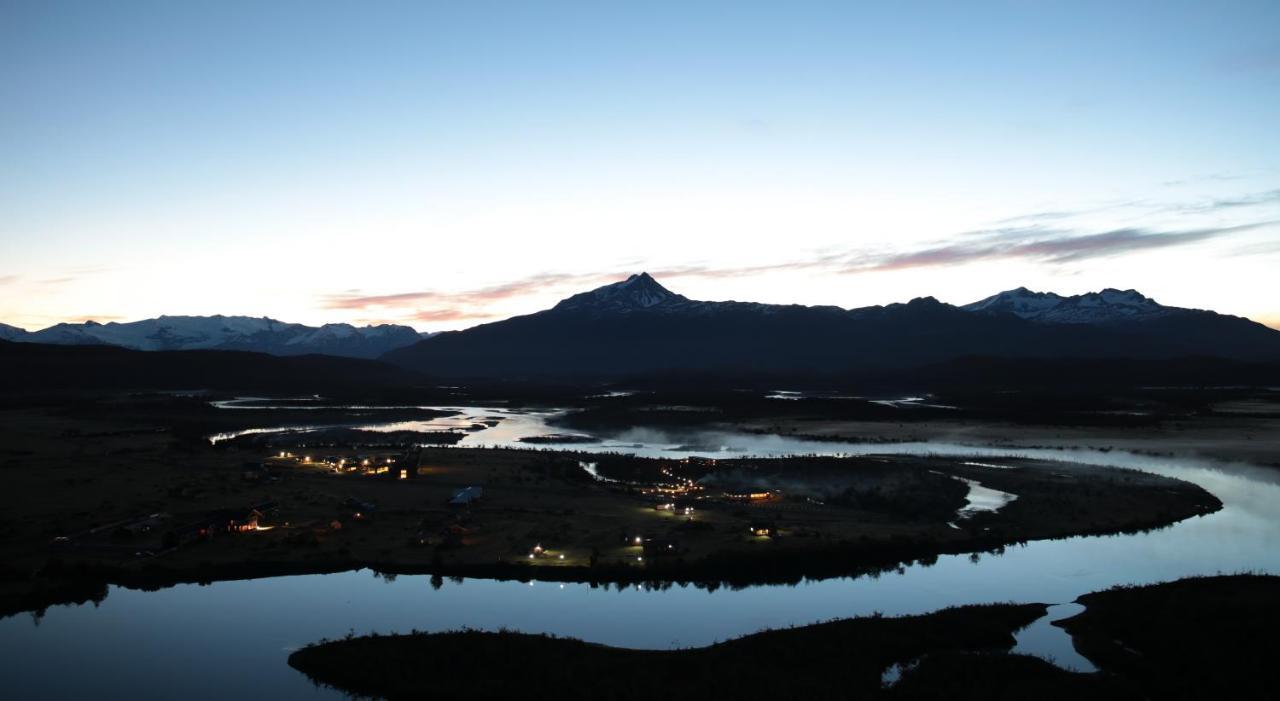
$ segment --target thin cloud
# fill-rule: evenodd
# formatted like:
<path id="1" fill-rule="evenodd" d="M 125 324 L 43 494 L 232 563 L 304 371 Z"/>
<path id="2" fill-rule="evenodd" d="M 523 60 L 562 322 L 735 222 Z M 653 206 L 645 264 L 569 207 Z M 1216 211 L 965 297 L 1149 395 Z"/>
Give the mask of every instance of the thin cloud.
<path id="1" fill-rule="evenodd" d="M 323 303 L 324 308 L 351 310 L 384 307 L 403 307 L 421 305 L 441 307 L 441 311 L 475 305 L 480 305 L 523 296 L 548 289 L 567 286 L 612 282 L 624 277 L 617 274 L 601 274 L 542 273 L 506 283 L 460 292 L 419 291 L 380 295 L 364 295 L 354 292 L 328 295 Z"/>
<path id="2" fill-rule="evenodd" d="M 1058 265 L 1137 252 L 1185 245 L 1272 225 L 1277 222 L 1263 222 L 1235 226 L 1164 232 L 1135 227 L 1083 235 L 1032 229 L 1026 230 L 1020 238 L 1008 229 L 993 230 L 987 238 L 903 253 L 874 256 L 855 256 L 842 272 L 849 273 L 878 272 L 947 265 L 957 265 L 989 260 L 1023 259 L 1030 261 Z"/>
<path id="3" fill-rule="evenodd" d="M 1237 256 L 1265 256 L 1280 253 L 1280 241 L 1266 241 L 1243 246 L 1237 248 L 1229 253 L 1230 255 Z"/>
<path id="4" fill-rule="evenodd" d="M 1227 182 L 1240 180 L 1249 177 L 1245 174 L 1237 173 L 1211 173 L 1209 174 L 1198 175 L 1185 178 L 1165 181 L 1161 183 L 1164 187 L 1173 187 L 1208 182 Z"/>
<path id="5" fill-rule="evenodd" d="M 874 251 L 828 250 L 806 258 L 760 265 L 717 267 L 703 263 L 647 270 L 659 280 L 682 279 L 732 279 L 782 272 L 806 272 L 848 274 L 891 271 L 1017 259 L 1048 265 L 1067 265 L 1087 260 L 1188 245 L 1278 224 L 1274 220 L 1249 224 L 1170 231 L 1133 227 L 1090 233 L 1038 225 L 1003 227 L 969 232 L 957 237 L 959 242 L 907 250 Z M 600 273 L 541 273 L 499 284 L 454 293 L 429 290 L 365 296 L 355 289 L 323 297 L 324 308 L 346 310 L 406 310 L 400 318 L 405 322 L 438 323 L 495 319 L 492 303 L 550 292 L 576 292 L 625 279 L 629 272 Z"/>
<path id="6" fill-rule="evenodd" d="M 76 283 L 84 278 L 112 272 L 115 268 L 97 266 L 79 267 L 58 271 L 52 277 L 38 278 L 30 278 L 30 282 L 41 285 L 50 286 L 58 286 Z M 0 276 L 0 285 L 12 284 L 18 282 L 22 276 L 14 274 L 15 275 Z"/>
<path id="7" fill-rule="evenodd" d="M 753 276 L 778 272 L 802 271 L 839 265 L 847 257 L 848 253 L 841 252 L 837 253 L 825 253 L 809 259 L 751 266 L 725 267 L 718 268 L 702 265 L 695 265 L 653 269 L 649 271 L 652 276 L 663 279 L 677 278 L 726 279 Z"/>
<path id="8" fill-rule="evenodd" d="M 453 308 L 440 308 L 442 309 L 420 310 L 410 315 L 407 320 L 423 322 L 477 321 L 494 318 L 494 314 L 477 310 L 473 310 Z"/>
<path id="9" fill-rule="evenodd" d="M 1091 206 L 1069 209 L 1037 211 L 1005 218 L 993 222 L 996 226 L 1017 225 L 1027 226 L 1040 225 L 1045 222 L 1051 222 L 1062 221 L 1084 216 L 1129 209 L 1139 209 L 1150 206 L 1150 201 L 1127 199 L 1098 203 Z"/>
<path id="10" fill-rule="evenodd" d="M 1089 210 L 1079 210 L 1075 211 L 1067 210 L 1062 210 L 1058 211 L 1045 211 L 1019 215 L 998 220 L 994 223 L 1001 224 L 1012 224 L 1021 222 L 1036 221 L 1051 221 L 1067 219 L 1086 213 Z"/>
<path id="11" fill-rule="evenodd" d="M 1280 188 L 1268 191 L 1243 195 L 1235 197 L 1213 199 L 1206 202 L 1176 206 L 1170 210 L 1182 213 L 1208 213 L 1247 207 L 1259 206 L 1280 203 Z"/>

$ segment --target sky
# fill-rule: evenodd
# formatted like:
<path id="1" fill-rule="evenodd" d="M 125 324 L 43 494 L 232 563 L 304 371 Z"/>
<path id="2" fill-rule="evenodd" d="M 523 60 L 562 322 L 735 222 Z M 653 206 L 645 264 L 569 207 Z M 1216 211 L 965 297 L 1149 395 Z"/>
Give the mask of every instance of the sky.
<path id="1" fill-rule="evenodd" d="M 33 330 L 64 321 L 127 321 L 169 314 L 268 316 L 291 322 L 403 323 L 425 331 L 456 329 L 545 308 L 567 295 L 647 270 L 672 290 L 696 299 L 863 306 L 929 296 L 961 305 L 1016 286 L 1068 294 L 1132 287 L 1165 304 L 1210 309 L 1280 324 L 1280 2 L 768 2 L 211 2 L 77 2 L 0 0 L 0 321 Z"/>

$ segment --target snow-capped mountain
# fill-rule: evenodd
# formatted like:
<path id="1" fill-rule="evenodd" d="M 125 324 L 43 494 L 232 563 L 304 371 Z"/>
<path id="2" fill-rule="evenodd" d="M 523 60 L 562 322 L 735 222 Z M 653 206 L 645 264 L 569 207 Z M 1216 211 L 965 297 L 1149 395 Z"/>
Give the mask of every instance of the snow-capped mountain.
<path id="1" fill-rule="evenodd" d="M 625 280 L 572 296 L 558 303 L 554 309 L 562 311 L 578 311 L 587 310 L 600 313 L 627 313 L 638 310 L 649 309 L 663 305 L 676 305 L 690 302 L 687 298 L 669 291 L 647 273 L 640 273 L 629 277 Z"/>
<path id="2" fill-rule="evenodd" d="M 1204 311 L 1164 307 L 1136 292 L 1112 290 L 1070 297 L 1017 289 L 962 308 L 925 296 L 905 303 L 850 309 L 831 307 L 692 300 L 666 289 L 646 273 L 570 297 L 549 309 L 438 336 L 388 353 L 383 360 L 438 377 L 481 378 L 622 378 L 667 373 L 804 374 L 834 376 L 927 366 L 968 357 L 1027 358 L 1121 358 L 1147 360 L 1204 356 L 1244 361 L 1280 361 L 1280 333 L 1250 320 Z"/>
<path id="3" fill-rule="evenodd" d="M 692 316 L 707 316 L 729 312 L 770 314 L 799 309 L 807 309 L 846 312 L 838 307 L 830 306 L 804 307 L 800 305 L 789 305 L 731 301 L 698 301 L 668 290 L 647 273 L 629 275 L 625 280 L 571 296 L 557 303 L 548 313 L 600 317 L 634 314 L 654 314 Z"/>
<path id="4" fill-rule="evenodd" d="M 146 351 L 177 350 L 246 350 L 281 355 L 323 354 L 348 357 L 375 358 L 389 351 L 422 340 L 422 336 L 410 327 L 394 325 L 356 327 L 348 324 L 328 324 L 318 327 L 282 322 L 268 318 L 217 315 L 213 316 L 165 316 L 133 322 L 103 324 L 92 321 L 77 324 L 61 323 L 39 331 L 26 332 L 11 326 L 0 332 L 6 340 L 64 345 L 111 345 Z M 8 329 L 19 331 L 10 337 Z"/>
<path id="5" fill-rule="evenodd" d="M 1066 297 L 1053 293 L 1037 292 L 1021 287 L 960 307 L 967 311 L 991 314 L 1009 314 L 1035 322 L 1062 324 L 1092 324 L 1155 319 L 1185 310 L 1174 307 L 1166 307 L 1134 290 L 1105 289 L 1101 291 Z"/>

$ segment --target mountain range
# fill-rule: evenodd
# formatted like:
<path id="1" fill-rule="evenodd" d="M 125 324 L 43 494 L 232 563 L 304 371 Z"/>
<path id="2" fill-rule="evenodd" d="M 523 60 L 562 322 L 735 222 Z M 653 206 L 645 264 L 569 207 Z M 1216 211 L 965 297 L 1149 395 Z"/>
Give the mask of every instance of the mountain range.
<path id="1" fill-rule="evenodd" d="M 608 381 L 657 376 L 777 376 L 818 378 L 892 376 L 940 371 L 950 375 L 969 373 L 965 359 L 1162 361 L 1195 357 L 1247 363 L 1280 363 L 1280 332 L 1241 317 L 1162 305 L 1136 291 L 1109 289 L 1072 297 L 1017 288 L 959 307 L 926 296 L 903 303 L 858 308 L 699 301 L 670 291 L 645 272 L 565 299 L 548 310 L 429 337 L 405 326 L 328 324 L 316 328 L 264 318 L 229 316 L 166 316 L 137 322 L 60 324 L 33 333 L 0 323 L 0 339 L 45 347 L 103 345 L 142 351 L 250 351 L 282 356 L 325 355 L 381 360 L 421 376 L 461 380 Z M 984 378 L 1004 365 L 983 365 Z"/>
<path id="2" fill-rule="evenodd" d="M 390 351 L 422 340 L 423 336 L 410 327 L 389 324 L 359 327 L 338 323 L 315 327 L 263 318 L 218 315 L 214 316 L 168 316 L 125 323 L 62 323 L 33 332 L 0 323 L 0 340 L 61 345 L 108 345 L 147 351 L 194 350 L 243 350 L 285 356 L 315 354 L 374 359 Z"/>
<path id="3" fill-rule="evenodd" d="M 437 377 L 500 379 L 614 379 L 664 373 L 699 372 L 832 376 L 919 367 L 974 356 L 1005 358 L 1123 358 L 1137 360 L 1205 356 L 1245 362 L 1280 361 L 1280 332 L 1250 320 L 1209 311 L 1163 306 L 1133 290 L 1106 290 L 1074 297 L 1014 289 L 965 306 L 952 306 L 928 296 L 897 304 L 859 308 L 696 301 L 668 290 L 646 273 L 565 299 L 550 309 L 437 336 L 388 352 L 382 360 Z"/>
<path id="4" fill-rule="evenodd" d="M 1021 287 L 960 307 L 967 311 L 995 314 L 1010 314 L 1024 319 L 1047 323 L 1078 324 L 1090 324 L 1149 320 L 1192 310 L 1163 306 L 1134 290 L 1105 289 L 1099 292 L 1066 297 L 1053 293 L 1035 292 Z"/>

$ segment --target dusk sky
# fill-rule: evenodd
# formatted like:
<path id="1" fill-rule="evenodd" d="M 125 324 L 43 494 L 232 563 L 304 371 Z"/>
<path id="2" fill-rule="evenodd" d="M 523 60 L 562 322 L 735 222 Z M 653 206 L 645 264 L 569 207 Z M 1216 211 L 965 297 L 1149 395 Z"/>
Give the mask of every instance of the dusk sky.
<path id="1" fill-rule="evenodd" d="M 674 291 L 699 299 L 864 306 L 928 295 L 959 305 L 1017 286 L 1071 294 L 1111 287 L 1137 289 L 1162 303 L 1212 309 L 1280 325 L 1280 2 L 1135 2 L 633 3 L 628 10 L 609 3 L 3 2 L 0 9 L 0 321 L 34 330 L 61 321 L 126 321 L 168 314 L 238 314 L 300 322 L 405 323 L 423 330 L 454 329 L 545 308 L 564 296 L 646 270 Z"/>

